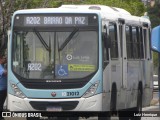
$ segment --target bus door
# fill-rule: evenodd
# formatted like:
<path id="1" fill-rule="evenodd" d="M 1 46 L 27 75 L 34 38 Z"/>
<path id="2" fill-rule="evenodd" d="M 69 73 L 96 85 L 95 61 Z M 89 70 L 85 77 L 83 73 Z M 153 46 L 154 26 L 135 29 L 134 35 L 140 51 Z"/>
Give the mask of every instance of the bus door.
<path id="1" fill-rule="evenodd" d="M 118 27 L 119 33 L 120 49 L 119 48 L 120 53 L 121 69 L 122 72 L 121 73 L 122 77 L 121 75 L 121 85 L 120 83 L 121 88 L 119 92 L 119 99 L 116 100 L 118 100 L 117 102 L 119 103 L 116 103 L 120 106 L 116 106 L 120 109 L 124 109 L 126 106 L 127 96 L 126 98 L 127 92 L 127 64 L 126 49 L 126 44 L 125 33 L 124 35 L 125 31 L 125 26 L 124 21 L 123 19 L 119 19 L 119 23 Z"/>
<path id="2" fill-rule="evenodd" d="M 149 29 L 145 27 L 143 27 L 143 31 L 144 47 L 144 59 L 145 61 L 143 67 L 144 74 L 144 78 L 143 85 L 144 85 L 146 94 L 145 93 L 143 94 L 148 96 L 143 96 L 144 100 L 143 103 L 144 105 L 148 105 L 149 104 L 148 100 L 149 102 L 152 98 L 152 91 L 149 89 L 152 89 L 153 82 L 152 84 L 153 78 L 153 66 L 151 54 L 150 43 L 150 29 Z"/>
<path id="3" fill-rule="evenodd" d="M 152 77 L 153 73 L 150 71 L 154 71 L 152 69 L 151 61 L 149 60 L 153 59 L 151 57 L 150 42 L 150 41 L 149 37 L 150 39 L 149 32 L 150 32 L 149 29 L 147 29 L 143 27 L 143 31 L 144 45 L 144 51 L 145 55 L 144 53 L 145 59 L 145 64 L 144 68 L 146 67 L 149 69 L 144 69 L 146 72 L 144 73 L 151 73 L 149 74 L 145 74 L 145 87 L 148 87 L 149 88 L 151 83 L 149 82 L 152 82 Z M 150 67 L 147 67 L 148 65 Z"/>

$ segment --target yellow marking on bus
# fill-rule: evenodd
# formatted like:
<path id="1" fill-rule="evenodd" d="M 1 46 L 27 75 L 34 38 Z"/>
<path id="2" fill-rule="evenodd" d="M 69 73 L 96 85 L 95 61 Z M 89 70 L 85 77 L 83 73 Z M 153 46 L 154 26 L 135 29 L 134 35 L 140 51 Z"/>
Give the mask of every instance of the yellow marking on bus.
<path id="1" fill-rule="evenodd" d="M 91 71 L 95 71 L 95 65 L 91 65 L 81 64 L 69 64 L 68 66 L 68 70 L 71 71 L 85 71 L 90 72 Z"/>

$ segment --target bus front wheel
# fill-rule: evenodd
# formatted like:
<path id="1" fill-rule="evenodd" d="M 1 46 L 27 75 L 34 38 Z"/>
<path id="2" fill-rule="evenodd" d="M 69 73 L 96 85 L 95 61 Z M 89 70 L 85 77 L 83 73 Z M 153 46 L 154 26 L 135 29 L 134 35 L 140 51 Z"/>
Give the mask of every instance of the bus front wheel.
<path id="1" fill-rule="evenodd" d="M 137 113 L 142 114 L 142 92 L 139 88 L 138 92 L 137 101 L 137 106 L 138 107 L 134 108 L 134 112 L 137 112 L 135 113 L 139 114 Z M 141 120 L 141 116 L 137 117 L 132 117 L 131 120 Z"/>
<path id="2" fill-rule="evenodd" d="M 79 120 L 79 117 L 58 117 L 58 119 L 56 120 Z"/>
<path id="3" fill-rule="evenodd" d="M 109 112 L 101 114 L 98 115 L 98 120 L 111 120 L 111 116 Z"/>

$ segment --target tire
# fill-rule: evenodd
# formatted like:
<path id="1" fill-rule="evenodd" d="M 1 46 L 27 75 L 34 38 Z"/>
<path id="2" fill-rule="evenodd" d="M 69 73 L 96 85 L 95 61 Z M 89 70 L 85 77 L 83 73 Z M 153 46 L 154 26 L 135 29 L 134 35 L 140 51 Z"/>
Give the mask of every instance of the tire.
<path id="1" fill-rule="evenodd" d="M 130 120 L 130 118 L 128 117 L 119 117 L 119 120 Z"/>
<path id="2" fill-rule="evenodd" d="M 98 120 L 111 120 L 111 115 L 113 114 L 117 115 L 116 107 L 117 97 L 117 92 L 116 85 L 115 82 L 112 86 L 112 90 L 110 104 L 110 112 L 106 113 L 106 115 L 102 116 L 104 115 L 98 115 Z"/>
<path id="3" fill-rule="evenodd" d="M 69 120 L 65 117 L 57 117 L 57 120 Z"/>
<path id="4" fill-rule="evenodd" d="M 79 120 L 79 117 L 58 117 L 58 119 L 56 120 Z"/>
<path id="5" fill-rule="evenodd" d="M 111 117 L 99 117 L 98 115 L 98 120 L 111 120 Z"/>
<path id="6" fill-rule="evenodd" d="M 71 117 L 67 120 L 79 120 L 79 117 Z"/>
<path id="7" fill-rule="evenodd" d="M 134 110 L 133 112 L 135 112 L 137 114 L 142 114 L 142 93 L 140 89 L 138 91 L 137 102 L 137 106 Z M 129 119 L 133 120 L 141 120 L 141 116 L 136 116 L 138 117 L 133 117 Z"/>
<path id="8" fill-rule="evenodd" d="M 116 84 L 113 84 L 112 89 L 111 98 L 110 105 L 110 109 L 111 113 L 109 114 L 113 115 L 117 115 L 116 105 L 117 99 L 117 93 Z"/>
<path id="9" fill-rule="evenodd" d="M 106 113 L 100 114 L 98 116 L 98 120 L 111 120 L 111 117 L 110 112 L 108 112 L 105 114 Z"/>
<path id="10" fill-rule="evenodd" d="M 119 114 L 119 120 L 129 120 L 130 119 L 130 117 L 126 117 L 124 115 L 125 114 L 125 111 L 120 111 L 118 113 Z M 126 110 L 127 111 L 127 110 Z"/>

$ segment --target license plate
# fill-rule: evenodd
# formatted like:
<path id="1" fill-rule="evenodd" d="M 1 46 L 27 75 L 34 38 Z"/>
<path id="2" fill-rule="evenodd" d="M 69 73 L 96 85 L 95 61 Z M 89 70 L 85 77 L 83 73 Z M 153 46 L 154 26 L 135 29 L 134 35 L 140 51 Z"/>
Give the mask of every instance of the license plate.
<path id="1" fill-rule="evenodd" d="M 48 106 L 46 110 L 49 111 L 62 111 L 62 107 L 58 106 L 49 106 L 49 108 Z"/>

